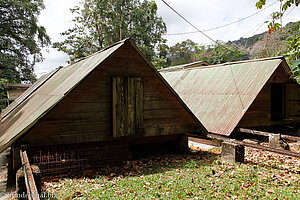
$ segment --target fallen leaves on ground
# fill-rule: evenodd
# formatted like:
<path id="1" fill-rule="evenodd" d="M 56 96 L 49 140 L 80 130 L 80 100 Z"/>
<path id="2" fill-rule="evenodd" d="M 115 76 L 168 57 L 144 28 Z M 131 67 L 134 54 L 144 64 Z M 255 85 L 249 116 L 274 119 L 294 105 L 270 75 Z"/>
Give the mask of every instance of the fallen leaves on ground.
<path id="1" fill-rule="evenodd" d="M 98 171 L 87 172 L 89 175 L 94 173 L 94 177 L 88 177 L 69 179 L 62 179 L 57 182 L 49 181 L 44 183 L 44 188 L 46 192 L 56 195 L 60 199 L 118 199 L 122 198 L 129 199 L 231 199 L 300 199 L 300 176 L 299 171 L 300 163 L 300 159 L 267 152 L 250 148 L 245 148 L 245 163 L 236 163 L 234 164 L 222 162 L 219 156 L 220 148 L 215 148 L 209 152 L 197 151 L 179 155 L 169 155 L 152 157 L 133 161 L 127 161 L 121 166 L 108 166 Z M 291 144 L 292 150 L 296 151 L 300 150 L 298 142 Z"/>

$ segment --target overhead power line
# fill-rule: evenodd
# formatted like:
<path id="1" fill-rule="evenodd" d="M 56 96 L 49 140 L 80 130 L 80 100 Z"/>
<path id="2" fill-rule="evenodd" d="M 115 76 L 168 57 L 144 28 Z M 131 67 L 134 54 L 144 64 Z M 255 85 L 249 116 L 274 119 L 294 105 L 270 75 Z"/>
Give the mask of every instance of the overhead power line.
<path id="1" fill-rule="evenodd" d="M 230 48 L 225 45 L 220 44 L 204 33 L 190 22 L 184 17 L 180 14 L 168 4 L 163 0 L 162 0 L 165 4 L 179 16 L 185 21 L 193 27 L 199 32 L 212 41 L 218 45 L 220 45 L 229 50 L 229 51 L 233 51 Z M 236 89 L 239 96 L 240 102 L 242 106 L 243 110 L 244 108 L 244 106 L 242 102 L 241 97 L 236 83 L 231 67 L 230 69 L 232 74 L 233 80 L 235 84 Z"/>
<path id="2" fill-rule="evenodd" d="M 275 2 L 264 8 L 250 15 L 240 19 L 233 22 L 232 22 L 219 26 L 204 30 L 202 30 L 202 32 L 206 32 L 222 28 L 239 22 L 249 18 L 261 12 L 277 3 L 277 1 L 275 1 Z M 183 35 L 188 34 L 197 33 L 200 31 L 192 31 L 188 32 L 174 33 L 167 34 L 163 34 L 168 36 L 177 35 Z M 165 4 L 166 4 L 164 0 L 162 0 Z M 170 7 L 169 4 L 168 6 Z M 172 7 L 171 9 L 173 10 Z"/>
<path id="3" fill-rule="evenodd" d="M 189 21 L 179 13 L 167 3 L 163 0 L 162 0 L 165 5 L 166 5 L 179 16 L 185 21 L 189 24 L 199 32 L 209 39 L 210 40 L 217 44 L 218 44 L 217 42 L 202 31 L 195 26 Z"/>

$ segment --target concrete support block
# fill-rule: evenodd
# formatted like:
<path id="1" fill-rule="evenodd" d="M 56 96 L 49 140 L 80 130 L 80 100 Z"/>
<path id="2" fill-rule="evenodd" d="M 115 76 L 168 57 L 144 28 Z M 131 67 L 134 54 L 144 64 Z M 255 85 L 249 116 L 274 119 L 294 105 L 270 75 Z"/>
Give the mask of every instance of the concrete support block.
<path id="1" fill-rule="evenodd" d="M 22 197 L 24 197 L 25 194 L 27 194 L 26 186 L 25 181 L 23 168 L 21 168 L 17 171 L 16 178 L 16 182 L 17 196 Z M 41 194 L 41 185 L 42 187 L 41 179 L 41 175 L 39 167 L 35 165 L 31 165 L 31 169 L 33 174 L 34 179 L 37 189 L 38 193 Z"/>
<path id="2" fill-rule="evenodd" d="M 228 142 L 222 142 L 222 149 L 221 158 L 223 161 L 232 162 L 244 162 L 244 146 L 236 144 L 235 144 Z"/>
<path id="3" fill-rule="evenodd" d="M 277 149 L 289 150 L 289 145 L 282 140 L 280 134 L 271 134 L 269 137 L 269 147 Z"/>
<path id="4" fill-rule="evenodd" d="M 219 147 L 221 146 L 222 142 L 221 140 L 213 138 L 212 141 L 213 145 Z"/>
<path id="5" fill-rule="evenodd" d="M 269 137 L 269 147 L 278 149 L 281 148 L 280 143 L 280 134 L 271 134 Z"/>

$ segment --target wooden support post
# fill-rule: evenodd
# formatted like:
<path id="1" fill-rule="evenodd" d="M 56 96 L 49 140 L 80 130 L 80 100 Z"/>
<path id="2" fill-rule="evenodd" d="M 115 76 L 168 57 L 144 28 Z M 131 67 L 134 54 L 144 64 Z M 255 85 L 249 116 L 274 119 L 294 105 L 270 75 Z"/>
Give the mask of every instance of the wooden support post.
<path id="1" fill-rule="evenodd" d="M 39 195 L 34 179 L 32 171 L 30 165 L 27 155 L 26 151 L 22 152 L 22 150 L 20 150 L 20 155 L 23 168 L 24 175 L 26 187 L 27 192 L 27 196 L 29 200 L 40 200 Z"/>
<path id="2" fill-rule="evenodd" d="M 21 166 L 20 156 L 19 151 L 20 151 L 20 147 L 17 145 L 13 144 L 11 147 L 10 151 L 8 167 L 7 187 L 7 191 L 11 191 L 15 190 L 16 184 L 16 173 Z"/>
<path id="3" fill-rule="evenodd" d="M 179 141 L 178 140 L 179 150 L 180 152 L 184 152 L 188 150 L 188 135 L 186 134 L 182 134 L 177 137 L 179 137 L 178 139 Z"/>
<path id="4" fill-rule="evenodd" d="M 16 186 L 16 191 L 18 195 L 19 196 L 21 197 L 26 195 L 27 193 L 26 185 L 25 180 L 25 176 L 23 168 L 20 168 L 17 172 L 16 177 L 17 181 Z M 39 167 L 35 165 L 32 165 L 30 166 L 32 171 L 35 183 L 37 188 L 38 194 L 41 194 L 41 185 L 42 187 L 41 179 L 41 175 Z"/>
<path id="5" fill-rule="evenodd" d="M 244 146 L 229 142 L 222 142 L 222 149 L 221 158 L 223 161 L 232 162 L 244 162 Z"/>

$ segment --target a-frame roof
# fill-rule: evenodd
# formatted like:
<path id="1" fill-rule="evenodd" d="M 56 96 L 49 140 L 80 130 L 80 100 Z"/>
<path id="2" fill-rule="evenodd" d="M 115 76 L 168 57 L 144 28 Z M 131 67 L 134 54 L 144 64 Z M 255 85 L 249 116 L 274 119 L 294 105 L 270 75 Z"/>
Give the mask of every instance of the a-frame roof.
<path id="1" fill-rule="evenodd" d="M 290 75 L 289 68 L 284 58 L 282 57 L 275 57 L 273 58 L 259 59 L 255 60 L 243 61 L 232 63 L 227 63 L 218 65 L 188 69 L 178 71 L 166 72 L 160 72 L 163 76 L 178 94 L 190 109 L 209 132 L 229 136 L 233 131 L 257 96 L 263 87 L 267 82 L 278 67 L 282 66 L 289 77 Z"/>
<path id="2" fill-rule="evenodd" d="M 120 48 L 125 45 L 131 45 L 143 58 L 148 64 L 166 87 L 172 92 L 177 99 L 199 124 L 203 131 L 206 132 L 206 130 L 199 121 L 188 108 L 169 85 L 156 70 L 151 64 L 142 54 L 131 39 L 127 39 L 117 43 L 82 60 L 74 64 L 57 69 L 50 73 L 45 75 L 38 80 L 1 113 L 0 132 L 0 153 L 17 140 L 21 136 L 59 103 L 69 93 L 79 84 L 98 66 Z"/>

